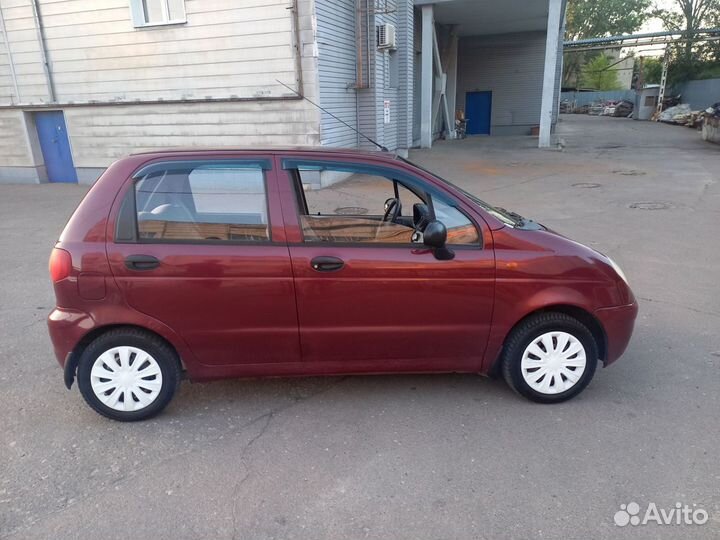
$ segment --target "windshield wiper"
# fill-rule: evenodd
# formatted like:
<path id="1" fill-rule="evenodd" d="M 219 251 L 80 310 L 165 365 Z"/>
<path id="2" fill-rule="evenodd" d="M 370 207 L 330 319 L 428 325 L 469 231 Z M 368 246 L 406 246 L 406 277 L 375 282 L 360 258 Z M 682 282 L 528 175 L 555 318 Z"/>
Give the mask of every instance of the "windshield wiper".
<path id="1" fill-rule="evenodd" d="M 527 221 L 527 219 L 519 214 L 501 207 L 495 207 L 500 211 L 515 221 L 518 226 L 524 226 Z"/>

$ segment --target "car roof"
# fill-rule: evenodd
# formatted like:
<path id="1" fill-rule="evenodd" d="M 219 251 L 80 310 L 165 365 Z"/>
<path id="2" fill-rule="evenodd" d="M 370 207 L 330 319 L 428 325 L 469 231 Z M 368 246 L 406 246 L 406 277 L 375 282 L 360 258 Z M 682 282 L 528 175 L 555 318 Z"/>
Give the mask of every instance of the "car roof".
<path id="1" fill-rule="evenodd" d="M 377 150 L 362 150 L 343 148 L 332 148 L 316 146 L 258 146 L 236 147 L 199 147 L 166 148 L 140 151 L 129 154 L 133 156 L 156 157 L 180 156 L 184 154 L 193 155 L 205 153 L 213 154 L 224 153 L 250 153 L 254 152 L 269 153 L 280 153 L 287 152 L 295 154 L 299 153 L 317 156 L 324 155 L 338 155 L 379 158 L 386 160 L 395 161 L 399 159 L 395 153 Z"/>

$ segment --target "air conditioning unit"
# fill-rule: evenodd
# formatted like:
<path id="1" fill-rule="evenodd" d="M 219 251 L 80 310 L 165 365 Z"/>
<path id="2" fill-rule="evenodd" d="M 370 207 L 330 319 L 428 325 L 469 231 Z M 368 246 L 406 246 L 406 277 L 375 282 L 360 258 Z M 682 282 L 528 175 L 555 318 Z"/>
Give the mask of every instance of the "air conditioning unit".
<path id="1" fill-rule="evenodd" d="M 396 41 L 396 29 L 394 25 L 390 24 L 385 24 L 377 26 L 377 47 L 380 49 L 387 49 L 394 50 L 397 48 Z"/>

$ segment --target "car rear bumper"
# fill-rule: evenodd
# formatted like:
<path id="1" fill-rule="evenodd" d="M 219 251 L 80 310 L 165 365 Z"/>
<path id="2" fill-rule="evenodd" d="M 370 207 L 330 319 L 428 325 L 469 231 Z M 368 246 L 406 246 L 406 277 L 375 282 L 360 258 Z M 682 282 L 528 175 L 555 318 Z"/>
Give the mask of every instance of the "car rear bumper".
<path id="1" fill-rule="evenodd" d="M 613 363 L 621 357 L 630 342 L 639 308 L 637 301 L 631 304 L 617 307 L 605 308 L 599 309 L 594 313 L 604 328 L 607 340 L 607 346 L 604 364 L 607 366 Z"/>
<path id="2" fill-rule="evenodd" d="M 65 367 L 66 362 L 72 352 L 80 341 L 95 325 L 94 321 L 87 313 L 77 310 L 62 308 L 55 308 L 48 316 L 48 327 L 49 333 L 57 360 L 61 367 Z"/>

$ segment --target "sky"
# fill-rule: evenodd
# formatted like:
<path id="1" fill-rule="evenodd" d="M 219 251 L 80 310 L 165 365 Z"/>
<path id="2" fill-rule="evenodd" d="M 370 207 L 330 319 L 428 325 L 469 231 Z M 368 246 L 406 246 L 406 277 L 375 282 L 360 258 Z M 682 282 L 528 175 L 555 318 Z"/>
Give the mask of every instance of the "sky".
<path id="1" fill-rule="evenodd" d="M 639 31 L 640 32 L 650 32 L 663 31 L 664 29 L 662 22 L 658 19 L 652 19 L 647 21 Z M 659 8 L 670 10 L 675 10 L 677 6 L 676 0 L 655 0 L 654 5 Z"/>
<path id="2" fill-rule="evenodd" d="M 636 32 L 638 33 L 659 32 L 665 30 L 662 22 L 658 19 L 650 19 Z M 636 52 L 643 56 L 663 56 L 665 48 L 662 44 L 657 46 L 653 46 L 645 47 L 640 51 L 636 49 Z M 675 0 L 655 0 L 654 5 L 656 7 L 669 10 L 674 10 L 677 8 L 677 4 Z"/>

